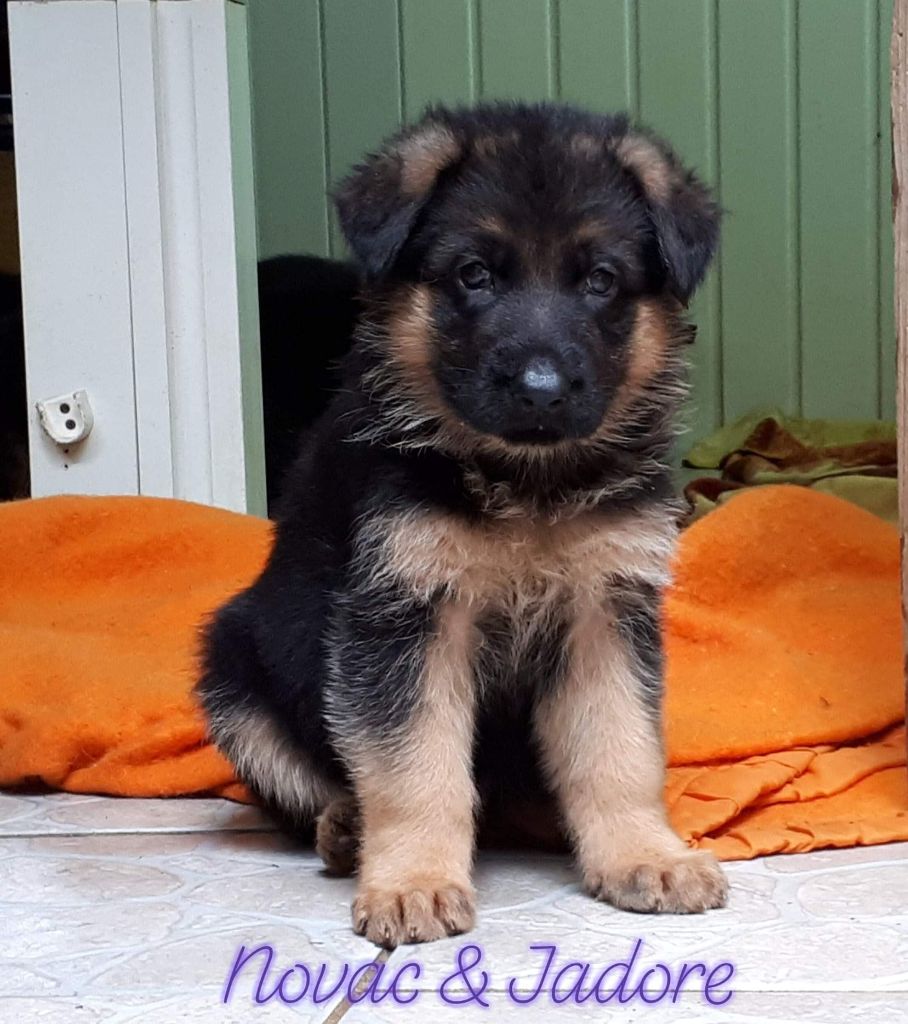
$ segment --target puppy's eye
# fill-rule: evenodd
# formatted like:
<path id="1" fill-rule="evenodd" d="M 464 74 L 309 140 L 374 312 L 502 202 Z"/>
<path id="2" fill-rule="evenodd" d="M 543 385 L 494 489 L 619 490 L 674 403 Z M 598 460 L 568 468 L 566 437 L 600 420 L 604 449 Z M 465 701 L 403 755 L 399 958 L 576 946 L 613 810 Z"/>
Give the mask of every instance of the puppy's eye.
<path id="1" fill-rule="evenodd" d="M 487 266 L 479 260 L 473 260 L 462 265 L 459 270 L 459 278 L 463 286 L 470 290 L 481 290 L 491 287 L 492 281 L 492 276 Z"/>
<path id="2" fill-rule="evenodd" d="M 606 296 L 612 291 L 615 285 L 615 276 L 607 269 L 602 267 L 598 267 L 590 272 L 586 282 L 586 287 L 589 292 L 598 296 Z"/>

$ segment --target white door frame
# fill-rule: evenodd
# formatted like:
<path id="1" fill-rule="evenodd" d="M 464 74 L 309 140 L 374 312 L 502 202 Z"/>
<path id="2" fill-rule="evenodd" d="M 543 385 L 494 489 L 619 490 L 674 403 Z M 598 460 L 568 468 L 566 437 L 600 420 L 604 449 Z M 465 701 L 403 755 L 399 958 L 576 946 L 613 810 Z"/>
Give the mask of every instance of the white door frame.
<path id="1" fill-rule="evenodd" d="M 266 510 L 257 303 L 255 222 L 245 6 L 236 0 L 10 0 L 9 15 L 26 352 L 32 494 L 36 496 L 58 493 L 120 493 L 170 496 L 261 514 Z M 90 435 L 77 445 L 57 445 L 44 431 L 34 410 L 38 401 L 80 390 L 87 392 L 95 420 Z"/>

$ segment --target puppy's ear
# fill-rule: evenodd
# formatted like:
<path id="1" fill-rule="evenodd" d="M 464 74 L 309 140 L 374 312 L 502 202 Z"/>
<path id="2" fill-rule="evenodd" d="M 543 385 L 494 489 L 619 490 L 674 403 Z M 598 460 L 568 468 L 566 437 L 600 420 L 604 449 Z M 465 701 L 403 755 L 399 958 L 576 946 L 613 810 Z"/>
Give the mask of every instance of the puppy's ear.
<path id="1" fill-rule="evenodd" d="M 685 306 L 702 280 L 718 244 L 721 212 L 710 191 L 694 174 L 683 166 L 670 148 L 660 140 L 636 131 L 630 131 L 614 141 L 614 152 L 618 159 L 639 181 L 650 208 L 660 253 L 666 270 L 669 289 Z"/>
<path id="2" fill-rule="evenodd" d="M 462 152 L 462 145 L 448 127 L 429 116 L 421 123 L 396 135 L 380 150 L 355 167 L 338 188 L 334 197 L 343 233 L 355 257 L 369 277 L 379 277 L 390 269 L 413 228 L 419 212 L 430 198 L 442 172 L 457 162 Z"/>

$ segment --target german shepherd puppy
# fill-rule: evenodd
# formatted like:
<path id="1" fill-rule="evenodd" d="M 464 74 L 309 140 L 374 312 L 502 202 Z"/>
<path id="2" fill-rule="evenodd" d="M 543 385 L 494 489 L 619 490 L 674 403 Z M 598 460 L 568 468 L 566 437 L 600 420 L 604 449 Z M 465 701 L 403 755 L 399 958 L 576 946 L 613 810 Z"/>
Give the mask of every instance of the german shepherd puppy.
<path id="1" fill-rule="evenodd" d="M 557 105 L 489 105 L 470 110 L 433 109 L 353 170 L 335 196 L 341 225 L 363 275 L 362 311 L 342 390 L 313 429 L 292 472 L 270 559 L 258 580 L 219 611 L 206 630 L 200 695 L 214 740 L 247 784 L 290 823 L 318 822 L 317 843 L 330 868 L 359 871 L 353 928 L 384 947 L 468 931 L 475 921 L 471 869 L 477 811 L 493 816 L 538 794 L 555 797 L 591 895 L 633 911 L 696 912 L 724 904 L 728 887 L 713 857 L 690 849 L 671 831 L 664 808 L 661 726 L 660 591 L 666 583 L 679 512 L 667 463 L 684 386 L 684 348 L 693 332 L 681 316 L 717 245 L 719 212 L 708 191 L 663 142 L 619 116 L 600 116 Z"/>

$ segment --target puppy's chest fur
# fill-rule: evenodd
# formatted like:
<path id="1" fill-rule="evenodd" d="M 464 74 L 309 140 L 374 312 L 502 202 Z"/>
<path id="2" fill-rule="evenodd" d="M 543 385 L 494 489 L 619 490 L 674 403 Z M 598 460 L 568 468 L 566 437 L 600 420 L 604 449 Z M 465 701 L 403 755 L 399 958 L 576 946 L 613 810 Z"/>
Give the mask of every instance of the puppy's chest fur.
<path id="1" fill-rule="evenodd" d="M 475 637 L 477 670 L 484 683 L 556 676 L 574 623 L 592 607 L 607 607 L 610 593 L 618 581 L 640 581 L 662 586 L 668 579 L 668 565 L 676 533 L 673 515 L 661 509 L 628 515 L 611 515 L 594 509 L 564 521 L 551 522 L 531 517 L 466 519 L 418 508 L 403 514 L 380 516 L 370 526 L 373 573 L 393 581 L 407 595 L 426 602 L 441 602 L 469 618 Z"/>

